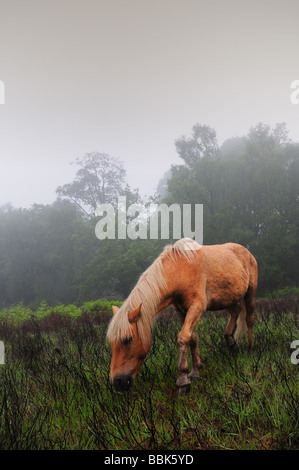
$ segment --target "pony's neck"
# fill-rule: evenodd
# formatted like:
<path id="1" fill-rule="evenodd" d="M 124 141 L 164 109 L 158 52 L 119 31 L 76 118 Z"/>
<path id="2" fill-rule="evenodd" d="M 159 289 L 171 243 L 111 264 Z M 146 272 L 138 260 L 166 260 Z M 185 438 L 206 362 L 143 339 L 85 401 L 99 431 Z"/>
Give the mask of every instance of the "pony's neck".
<path id="1" fill-rule="evenodd" d="M 142 341 L 145 344 L 151 340 L 151 328 L 158 313 L 171 303 L 171 299 L 167 299 L 167 290 L 165 281 L 163 276 L 162 265 L 155 263 L 155 266 L 151 266 L 140 278 L 135 287 L 130 294 L 126 302 L 127 305 L 125 307 L 126 311 L 131 311 L 139 305 L 142 304 L 141 309 L 141 313 L 138 319 L 138 331 Z"/>
<path id="2" fill-rule="evenodd" d="M 166 308 L 170 306 L 173 302 L 173 299 L 171 295 L 167 293 L 166 294 L 162 296 L 162 300 L 159 303 L 157 307 L 156 315 L 162 311 Z"/>

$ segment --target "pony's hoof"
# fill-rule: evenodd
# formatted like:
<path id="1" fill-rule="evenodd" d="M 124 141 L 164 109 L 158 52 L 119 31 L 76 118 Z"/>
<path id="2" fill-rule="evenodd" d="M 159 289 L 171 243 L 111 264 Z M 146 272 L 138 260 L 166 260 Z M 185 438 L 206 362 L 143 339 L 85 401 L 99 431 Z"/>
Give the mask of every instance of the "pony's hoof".
<path id="1" fill-rule="evenodd" d="M 235 341 L 229 348 L 231 353 L 233 354 L 237 354 L 239 350 L 238 344 Z"/>
<path id="2" fill-rule="evenodd" d="M 178 393 L 181 395 L 185 395 L 189 394 L 191 386 L 191 384 L 184 384 L 186 385 L 178 386 L 177 387 Z"/>
<path id="3" fill-rule="evenodd" d="M 188 377 L 191 381 L 195 381 L 196 380 L 200 377 L 199 373 L 197 373 L 191 374 L 191 372 L 188 376 Z"/>

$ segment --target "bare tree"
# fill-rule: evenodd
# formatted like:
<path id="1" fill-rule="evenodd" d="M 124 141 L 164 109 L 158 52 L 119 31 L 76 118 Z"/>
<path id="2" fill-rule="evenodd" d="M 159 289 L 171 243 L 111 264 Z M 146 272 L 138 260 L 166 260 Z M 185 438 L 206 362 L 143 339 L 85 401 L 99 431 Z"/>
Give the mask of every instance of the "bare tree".
<path id="1" fill-rule="evenodd" d="M 59 196 L 69 199 L 77 205 L 85 214 L 89 216 L 94 213 L 97 206 L 102 203 L 115 203 L 118 196 L 124 188 L 125 180 L 124 182 L 126 172 L 121 161 L 104 153 L 93 152 L 87 154 L 81 159 L 77 159 L 75 163 L 79 165 L 80 167 L 73 182 L 62 186 L 58 187 L 56 191 Z"/>

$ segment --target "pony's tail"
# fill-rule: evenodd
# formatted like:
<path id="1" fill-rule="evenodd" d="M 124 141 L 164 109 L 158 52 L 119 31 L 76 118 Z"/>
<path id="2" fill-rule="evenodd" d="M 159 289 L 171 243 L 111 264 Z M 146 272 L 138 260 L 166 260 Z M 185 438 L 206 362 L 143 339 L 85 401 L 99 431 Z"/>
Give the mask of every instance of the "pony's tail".
<path id="1" fill-rule="evenodd" d="M 247 332 L 246 315 L 246 307 L 244 299 L 243 298 L 242 304 L 242 308 L 239 314 L 237 321 L 237 325 L 236 330 L 234 336 L 235 342 L 239 343 L 243 341 Z"/>

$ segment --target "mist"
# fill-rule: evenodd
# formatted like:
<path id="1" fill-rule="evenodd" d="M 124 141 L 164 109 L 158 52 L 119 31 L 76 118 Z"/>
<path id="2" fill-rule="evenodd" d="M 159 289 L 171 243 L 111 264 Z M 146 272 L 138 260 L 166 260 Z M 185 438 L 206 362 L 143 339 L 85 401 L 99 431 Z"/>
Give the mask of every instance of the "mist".
<path id="1" fill-rule="evenodd" d="M 124 162 L 129 186 L 139 189 L 141 195 L 153 195 L 160 179 L 172 164 L 178 164 L 179 160 L 175 147 L 175 140 L 189 134 L 195 123 L 207 124 L 216 130 L 219 146 L 228 138 L 245 135 L 259 121 L 273 126 L 278 122 L 286 122 L 290 138 L 299 141 L 298 120 L 299 107 L 290 101 L 291 83 L 298 78 L 294 47 L 299 41 L 297 23 L 299 4 L 295 1 L 263 1 L 259 2 L 171 0 L 146 2 L 113 0 L 109 2 L 73 0 L 42 2 L 31 0 L 25 2 L 0 0 L 0 80 L 5 86 L 5 103 L 0 106 L 1 139 L 0 144 L 1 171 L 0 178 L 0 205 L 10 201 L 15 207 L 29 207 L 34 203 L 51 204 L 56 198 L 57 187 L 73 180 L 76 170 L 71 163 L 85 154 L 94 151 L 106 153 Z"/>

